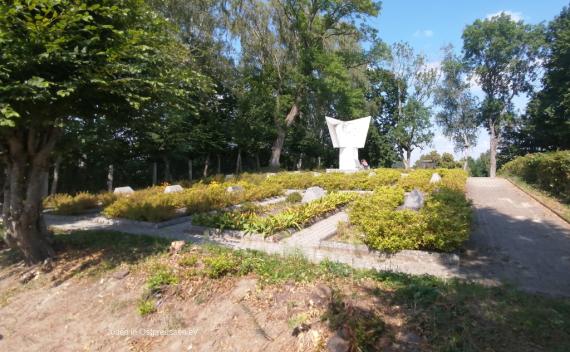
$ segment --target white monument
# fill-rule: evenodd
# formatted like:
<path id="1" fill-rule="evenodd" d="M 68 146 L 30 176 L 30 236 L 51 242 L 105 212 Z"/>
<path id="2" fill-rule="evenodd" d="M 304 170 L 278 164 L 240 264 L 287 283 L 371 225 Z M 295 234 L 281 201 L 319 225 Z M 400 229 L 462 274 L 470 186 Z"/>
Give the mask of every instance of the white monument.
<path id="1" fill-rule="evenodd" d="M 360 169 L 360 163 L 358 155 L 358 149 L 364 147 L 370 123 L 371 117 L 370 116 L 362 118 L 348 121 L 339 120 L 329 117 L 325 117 L 334 148 L 339 148 L 339 170 L 344 171 L 354 171 Z"/>

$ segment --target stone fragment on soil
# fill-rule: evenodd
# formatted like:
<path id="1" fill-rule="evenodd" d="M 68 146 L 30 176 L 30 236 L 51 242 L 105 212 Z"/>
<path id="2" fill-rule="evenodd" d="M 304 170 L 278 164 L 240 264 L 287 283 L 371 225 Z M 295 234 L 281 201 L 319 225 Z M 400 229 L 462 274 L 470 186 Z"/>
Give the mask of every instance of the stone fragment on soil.
<path id="1" fill-rule="evenodd" d="M 348 352 L 350 346 L 349 342 L 343 339 L 337 334 L 335 334 L 328 340 L 326 345 L 327 349 L 327 351 L 332 352 Z"/>
<path id="2" fill-rule="evenodd" d="M 404 200 L 404 204 L 398 207 L 397 210 L 412 210 L 417 211 L 424 207 L 424 195 L 420 190 L 416 189 L 414 189 L 414 190 L 410 192 L 405 194 Z"/>
<path id="3" fill-rule="evenodd" d="M 180 241 L 175 241 L 171 242 L 169 250 L 171 254 L 175 254 L 179 253 L 185 244 L 185 241 L 179 240 Z"/>
<path id="4" fill-rule="evenodd" d="M 118 280 L 120 280 L 126 277 L 130 272 L 128 269 L 123 269 L 125 270 L 121 270 L 115 271 L 112 275 L 112 277 Z"/>

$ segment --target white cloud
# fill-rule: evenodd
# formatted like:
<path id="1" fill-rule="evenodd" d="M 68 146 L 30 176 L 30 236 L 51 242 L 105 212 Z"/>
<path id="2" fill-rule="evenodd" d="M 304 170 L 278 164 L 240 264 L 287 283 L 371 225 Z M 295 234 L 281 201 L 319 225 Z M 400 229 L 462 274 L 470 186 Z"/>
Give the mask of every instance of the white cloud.
<path id="1" fill-rule="evenodd" d="M 502 10 L 504 11 L 499 11 L 495 13 L 493 13 L 486 15 L 486 19 L 490 19 L 494 17 L 501 16 L 499 15 L 504 14 L 510 16 L 513 20 L 518 22 L 519 21 L 524 19 L 524 17 L 521 12 L 516 12 L 508 10 Z"/>
<path id="2" fill-rule="evenodd" d="M 427 29 L 425 30 L 418 30 L 414 33 L 414 37 L 420 37 L 429 38 L 433 37 L 434 33 L 432 30 Z"/>

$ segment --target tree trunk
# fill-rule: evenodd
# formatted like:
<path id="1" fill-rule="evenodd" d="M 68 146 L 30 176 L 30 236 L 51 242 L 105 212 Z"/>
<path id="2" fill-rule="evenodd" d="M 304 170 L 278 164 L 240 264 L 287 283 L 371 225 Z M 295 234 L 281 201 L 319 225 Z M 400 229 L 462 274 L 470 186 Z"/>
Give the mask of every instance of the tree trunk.
<path id="1" fill-rule="evenodd" d="M 256 152 L 255 154 L 256 170 L 257 171 L 259 171 L 261 168 L 259 154 L 259 152 Z"/>
<path id="2" fill-rule="evenodd" d="M 188 180 L 191 181 L 192 181 L 193 177 L 193 161 L 194 160 L 190 159 L 188 161 Z"/>
<path id="3" fill-rule="evenodd" d="M 496 137 L 492 136 L 490 138 L 490 158 L 489 173 L 489 177 L 493 178 L 496 177 L 496 159 L 497 145 L 498 143 Z"/>
<path id="4" fill-rule="evenodd" d="M 498 136 L 495 130 L 495 128 L 494 124 L 490 119 L 489 123 L 490 143 L 490 165 L 489 176 L 493 179 L 496 175 L 496 157 L 498 141 Z"/>
<path id="5" fill-rule="evenodd" d="M 277 136 L 273 144 L 271 157 L 269 165 L 271 169 L 279 169 L 280 165 L 280 157 L 283 147 L 286 135 L 287 128 L 291 126 L 299 112 L 298 104 L 294 103 L 291 108 L 285 119 L 285 126 L 277 118 L 275 122 L 277 129 Z"/>
<path id="6" fill-rule="evenodd" d="M 221 158 L 220 154 L 218 154 L 216 155 L 217 159 L 217 167 L 216 172 L 217 174 L 221 174 Z"/>
<path id="7" fill-rule="evenodd" d="M 108 168 L 107 181 L 107 188 L 108 192 L 113 192 L 114 174 L 114 168 L 113 164 L 110 164 Z"/>
<path id="8" fill-rule="evenodd" d="M 7 138 L 7 177 L 4 195 L 3 216 L 5 231 L 4 239 L 9 246 L 22 252 L 25 262 L 29 265 L 38 263 L 49 257 L 54 257 L 55 253 L 51 246 L 51 239 L 44 222 L 42 214 L 42 189 L 44 176 L 48 168 L 49 156 L 57 139 L 58 131 L 52 129 L 44 136 L 32 130 L 14 134 Z"/>
<path id="9" fill-rule="evenodd" d="M 466 171 L 468 170 L 468 155 L 469 147 L 465 147 L 464 152 L 463 170 Z"/>
<path id="10" fill-rule="evenodd" d="M 61 156 L 57 156 L 56 159 L 54 166 L 53 175 L 52 185 L 51 187 L 50 194 L 53 195 L 57 193 L 59 178 L 60 167 L 62 159 Z"/>
<path id="11" fill-rule="evenodd" d="M 204 178 L 207 177 L 208 173 L 209 163 L 210 157 L 209 153 L 206 157 L 205 163 L 203 171 L 203 176 Z"/>
<path id="12" fill-rule="evenodd" d="M 158 172 L 157 167 L 157 163 L 156 161 L 152 163 L 152 184 L 153 186 L 157 184 L 158 180 Z"/>
<path id="13" fill-rule="evenodd" d="M 41 196 L 42 199 L 48 196 L 49 194 L 49 169 L 44 169 L 46 170 L 42 171 L 41 177 L 42 181 Z"/>
<path id="14" fill-rule="evenodd" d="M 163 160 L 165 169 L 164 170 L 164 177 L 165 181 L 169 183 L 172 182 L 172 178 L 170 160 L 165 156 L 162 157 Z"/>
<path id="15" fill-rule="evenodd" d="M 408 171 L 411 167 L 411 158 L 412 150 L 405 150 L 405 159 L 403 160 L 406 171 L 407 169 Z"/>
<path id="16" fill-rule="evenodd" d="M 235 171 L 236 175 L 240 173 L 242 169 L 242 161 L 241 148 L 238 148 L 238 151 L 236 163 L 236 169 Z"/>
<path id="17" fill-rule="evenodd" d="M 321 156 L 318 156 L 317 159 L 317 169 L 319 169 L 320 171 L 321 167 Z"/>

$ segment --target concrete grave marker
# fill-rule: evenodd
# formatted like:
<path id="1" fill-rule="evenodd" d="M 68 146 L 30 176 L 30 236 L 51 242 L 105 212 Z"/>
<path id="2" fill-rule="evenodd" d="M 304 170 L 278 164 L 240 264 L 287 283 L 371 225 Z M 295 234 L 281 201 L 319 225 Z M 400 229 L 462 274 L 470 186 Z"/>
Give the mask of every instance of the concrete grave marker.
<path id="1" fill-rule="evenodd" d="M 169 185 L 171 186 L 166 186 L 164 190 L 164 193 L 175 193 L 183 191 L 183 190 L 182 186 L 178 185 Z"/>
<path id="2" fill-rule="evenodd" d="M 230 193 L 237 192 L 245 191 L 244 190 L 244 188 L 240 186 L 231 186 L 227 188 L 226 191 Z"/>
<path id="3" fill-rule="evenodd" d="M 321 198 L 326 195 L 326 191 L 323 188 L 319 187 L 309 187 L 305 192 L 302 199 L 302 203 L 308 203 L 312 201 L 317 200 Z"/>
<path id="4" fill-rule="evenodd" d="M 430 184 L 433 184 L 441 182 L 441 176 L 437 173 L 433 173 L 430 180 Z"/>
<path id="5" fill-rule="evenodd" d="M 417 189 L 414 189 L 414 190 L 410 192 L 405 194 L 404 203 L 404 204 L 398 207 L 397 210 L 407 210 L 405 209 L 417 211 L 424 207 L 424 196 L 422 192 Z"/>
<path id="6" fill-rule="evenodd" d="M 119 187 L 115 188 L 113 193 L 116 194 L 130 194 L 134 193 L 134 190 L 129 186 L 125 186 L 123 187 Z"/>

